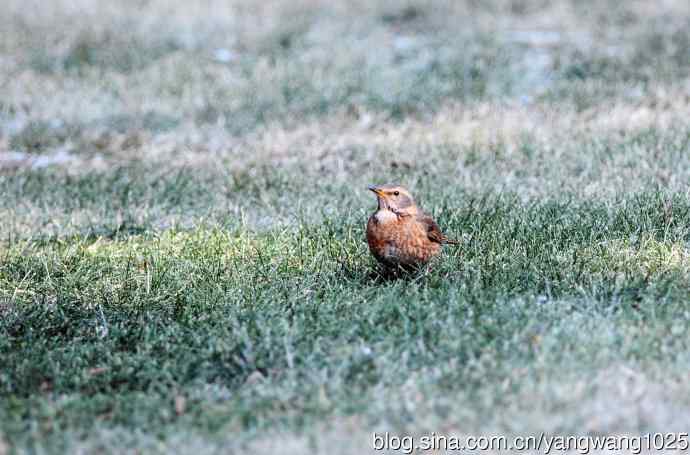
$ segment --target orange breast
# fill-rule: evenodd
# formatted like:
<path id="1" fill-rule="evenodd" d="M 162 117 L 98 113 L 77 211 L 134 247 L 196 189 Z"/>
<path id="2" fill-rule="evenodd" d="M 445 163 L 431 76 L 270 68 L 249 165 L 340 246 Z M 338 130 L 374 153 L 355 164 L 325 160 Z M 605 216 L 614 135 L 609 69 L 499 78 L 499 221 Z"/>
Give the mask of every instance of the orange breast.
<path id="1" fill-rule="evenodd" d="M 378 222 L 374 214 L 369 219 L 367 226 L 367 239 L 370 250 L 377 260 L 387 265 L 393 266 L 400 265 L 417 265 L 425 263 L 440 252 L 440 245 L 428 238 L 425 227 L 413 217 L 399 217 L 395 220 L 384 222 Z"/>

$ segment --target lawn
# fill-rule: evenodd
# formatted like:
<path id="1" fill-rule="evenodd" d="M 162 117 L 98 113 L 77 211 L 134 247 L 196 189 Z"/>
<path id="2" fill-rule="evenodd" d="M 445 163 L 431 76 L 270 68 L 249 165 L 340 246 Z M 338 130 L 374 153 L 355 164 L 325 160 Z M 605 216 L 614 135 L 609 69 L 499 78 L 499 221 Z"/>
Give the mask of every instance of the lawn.
<path id="1" fill-rule="evenodd" d="M 275 1 L 67 0 L 6 0 L 0 15 L 0 453 L 311 453 L 358 454 L 372 451 L 372 433 L 471 435 L 595 435 L 687 431 L 690 425 L 690 5 L 684 0 L 651 1 L 537 0 Z M 376 202 L 367 185 L 388 182 L 405 184 L 449 236 L 461 240 L 423 271 L 396 279 L 382 278 L 364 240 L 364 225 Z"/>

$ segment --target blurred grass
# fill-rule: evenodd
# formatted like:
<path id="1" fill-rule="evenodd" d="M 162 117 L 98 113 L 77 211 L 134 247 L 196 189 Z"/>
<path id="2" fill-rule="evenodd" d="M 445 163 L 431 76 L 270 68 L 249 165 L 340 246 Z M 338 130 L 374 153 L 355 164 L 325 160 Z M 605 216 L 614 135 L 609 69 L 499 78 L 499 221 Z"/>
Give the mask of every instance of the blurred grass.
<path id="1" fill-rule="evenodd" d="M 685 430 L 690 420 L 687 383 L 688 343 L 688 149 L 690 12 L 687 2 L 498 1 L 256 2 L 89 1 L 11 2 L 0 17 L 0 371 L 0 454 L 6 446 L 21 452 L 135 452 L 250 451 L 258 453 L 360 453 L 370 450 L 371 432 L 470 434 L 598 434 Z M 422 273 L 393 282 L 379 277 L 363 238 L 363 225 L 374 204 L 365 186 L 393 180 L 407 185 L 447 232 L 463 241 Z"/>
<path id="2" fill-rule="evenodd" d="M 82 17 L 95 17 L 81 27 L 57 27 L 75 19 L 77 13 L 54 5 L 51 23 L 24 16 L 20 6 L 6 17 L 8 74 L 28 68 L 24 75 L 38 87 L 55 80 L 81 85 L 82 97 L 65 96 L 58 107 L 64 116 L 83 117 L 86 103 L 90 114 L 126 113 L 139 102 L 160 108 L 161 114 L 201 124 L 220 124 L 233 134 L 242 134 L 273 122 L 293 124 L 294 116 L 318 118 L 342 110 L 372 110 L 393 119 L 427 114 L 452 101 L 467 103 L 511 97 L 557 103 L 574 103 L 580 110 L 598 105 L 604 98 L 614 100 L 651 85 L 674 82 L 688 74 L 688 17 L 673 14 L 673 7 L 684 12 L 681 2 L 669 2 L 671 9 L 658 8 L 650 18 L 645 4 L 625 6 L 587 2 L 588 9 L 575 2 L 557 2 L 552 5 L 511 6 L 509 2 L 410 2 L 397 6 L 385 2 L 369 6 L 320 3 L 291 5 L 277 2 L 272 16 L 263 19 L 261 8 L 240 4 L 222 6 L 213 1 L 199 12 L 161 0 L 147 4 L 148 20 L 138 20 L 131 14 L 136 5 L 123 1 L 100 13 L 97 4 L 83 1 Z M 51 117 L 50 103 L 37 102 L 36 116 Z M 174 13 L 166 23 L 158 12 L 173 9 Z M 114 20 L 104 23 L 101 13 L 110 14 Z M 12 96 L 13 82 L 9 82 L 6 93 Z M 278 20 L 282 13 L 289 14 L 290 20 Z M 30 101 L 41 94 L 24 94 Z M 216 9 L 226 15 L 209 16 Z M 69 92 L 68 86 L 56 90 Z"/>

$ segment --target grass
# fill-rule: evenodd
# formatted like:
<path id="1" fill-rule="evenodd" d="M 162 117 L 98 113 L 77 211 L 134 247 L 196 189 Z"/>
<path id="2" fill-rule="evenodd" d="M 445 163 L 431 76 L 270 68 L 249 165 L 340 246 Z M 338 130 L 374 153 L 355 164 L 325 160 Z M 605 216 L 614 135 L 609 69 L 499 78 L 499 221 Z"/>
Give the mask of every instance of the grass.
<path id="1" fill-rule="evenodd" d="M 361 453 L 371 449 L 371 433 L 478 435 L 578 435 L 686 431 L 690 419 L 687 381 L 690 280 L 688 78 L 686 54 L 690 13 L 685 2 L 667 2 L 657 9 L 643 3 L 553 2 L 273 2 L 268 9 L 252 2 L 210 2 L 194 6 L 159 0 L 142 3 L 125 0 L 106 7 L 86 0 L 43 5 L 40 14 L 27 14 L 24 2 L 11 1 L 0 21 L 0 397 L 0 453 L 249 451 L 261 453 Z M 366 185 L 395 180 L 408 186 L 449 235 L 462 240 L 421 273 L 393 280 L 380 277 L 364 242 L 363 225 L 374 204 Z"/>

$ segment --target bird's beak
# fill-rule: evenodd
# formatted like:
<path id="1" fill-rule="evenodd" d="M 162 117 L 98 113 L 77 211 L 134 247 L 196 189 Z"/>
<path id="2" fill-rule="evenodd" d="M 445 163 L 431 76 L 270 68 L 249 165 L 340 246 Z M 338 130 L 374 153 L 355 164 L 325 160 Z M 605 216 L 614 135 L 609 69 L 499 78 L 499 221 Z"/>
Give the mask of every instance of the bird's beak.
<path id="1" fill-rule="evenodd" d="M 378 196 L 385 198 L 385 193 L 381 189 L 377 187 L 372 185 L 373 186 L 369 186 L 368 189 L 373 192 Z"/>

